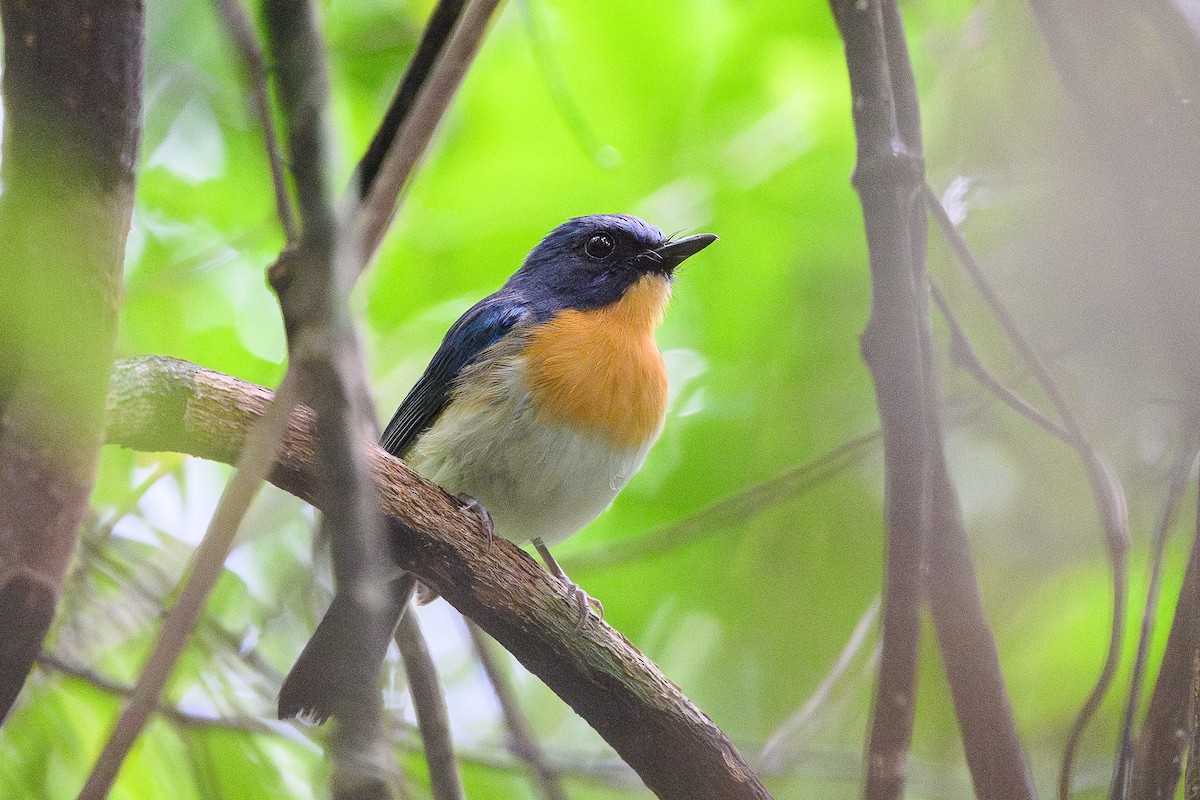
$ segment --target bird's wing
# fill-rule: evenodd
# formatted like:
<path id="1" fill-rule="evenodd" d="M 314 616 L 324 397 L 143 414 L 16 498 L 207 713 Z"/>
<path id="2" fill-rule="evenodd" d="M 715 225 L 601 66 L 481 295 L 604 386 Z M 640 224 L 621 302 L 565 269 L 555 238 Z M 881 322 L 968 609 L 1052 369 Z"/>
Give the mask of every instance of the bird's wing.
<path id="1" fill-rule="evenodd" d="M 453 382 L 462 369 L 476 360 L 482 352 L 505 336 L 516 324 L 529 316 L 530 312 L 526 305 L 509 296 L 494 294 L 482 300 L 462 315 L 449 330 L 426 370 L 399 407 L 381 437 L 380 444 L 387 451 L 402 458 L 419 436 L 433 424 L 449 402 Z"/>

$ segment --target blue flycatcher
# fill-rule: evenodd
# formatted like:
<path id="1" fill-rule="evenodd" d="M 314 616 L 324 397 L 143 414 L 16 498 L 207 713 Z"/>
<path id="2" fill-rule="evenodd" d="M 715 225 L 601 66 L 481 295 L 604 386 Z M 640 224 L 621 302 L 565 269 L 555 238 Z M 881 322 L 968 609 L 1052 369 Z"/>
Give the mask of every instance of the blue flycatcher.
<path id="1" fill-rule="evenodd" d="M 654 335 L 670 297 L 675 268 L 718 238 L 706 233 L 673 240 L 656 227 L 629 215 L 592 215 L 568 220 L 542 239 L 500 290 L 477 302 L 452 325 L 428 367 L 393 416 L 381 438 L 381 445 L 424 476 L 479 510 L 488 529 L 516 543 L 532 542 L 551 572 L 569 586 L 584 624 L 593 605 L 600 614 L 603 607 L 569 579 L 547 548 L 573 535 L 605 510 L 643 462 L 664 423 L 668 379 Z M 285 682 L 278 701 L 281 719 L 301 714 L 320 722 L 332 712 L 344 658 L 384 658 L 390 636 L 367 653 L 347 653 L 341 644 L 347 626 L 354 623 L 353 604 L 338 595 Z M 411 596 L 414 580 L 407 576 L 395 580 L 391 596 L 397 621 Z"/>

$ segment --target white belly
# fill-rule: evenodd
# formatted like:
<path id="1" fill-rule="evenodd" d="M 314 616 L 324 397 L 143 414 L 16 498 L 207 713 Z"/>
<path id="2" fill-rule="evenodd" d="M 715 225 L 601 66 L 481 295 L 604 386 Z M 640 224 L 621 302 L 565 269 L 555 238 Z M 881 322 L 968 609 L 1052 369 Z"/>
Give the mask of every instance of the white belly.
<path id="1" fill-rule="evenodd" d="M 407 460 L 415 470 L 452 493 L 474 496 L 490 512 L 497 533 L 517 543 L 539 538 L 550 546 L 568 538 L 604 511 L 641 465 L 654 437 L 637 450 L 616 450 L 599 436 L 585 435 L 539 420 L 524 391 L 512 390 L 525 385 L 519 364 L 508 364 L 502 381 L 508 391 L 493 393 L 489 399 L 458 397 L 450 404 L 432 428 L 418 439 Z"/>

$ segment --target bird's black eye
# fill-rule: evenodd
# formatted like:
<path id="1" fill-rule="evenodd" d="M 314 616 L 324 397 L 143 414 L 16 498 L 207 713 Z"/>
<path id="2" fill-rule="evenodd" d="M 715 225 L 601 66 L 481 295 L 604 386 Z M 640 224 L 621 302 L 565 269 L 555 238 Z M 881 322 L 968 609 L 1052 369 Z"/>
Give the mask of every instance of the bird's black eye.
<path id="1" fill-rule="evenodd" d="M 611 255 L 614 251 L 616 246 L 614 240 L 609 234 L 603 233 L 598 233 L 591 236 L 586 243 L 584 249 L 587 256 L 596 260 L 601 260 Z"/>

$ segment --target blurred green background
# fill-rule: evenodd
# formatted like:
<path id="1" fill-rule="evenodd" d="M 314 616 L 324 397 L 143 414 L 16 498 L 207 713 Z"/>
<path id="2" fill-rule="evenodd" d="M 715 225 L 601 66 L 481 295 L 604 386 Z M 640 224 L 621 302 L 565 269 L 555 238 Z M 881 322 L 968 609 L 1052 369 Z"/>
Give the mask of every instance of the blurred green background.
<path id="1" fill-rule="evenodd" d="M 605 604 L 606 617 L 700 705 L 756 765 L 771 740 L 763 777 L 777 798 L 858 797 L 877 636 L 869 632 L 803 719 L 788 722 L 816 693 L 878 595 L 882 560 L 881 453 L 875 439 L 856 446 L 827 479 L 805 483 L 792 471 L 876 428 L 873 390 L 857 348 L 871 298 L 860 212 L 849 183 L 854 147 L 842 46 L 825 4 L 786 2 L 513 0 L 505 5 L 409 193 L 391 235 L 355 295 L 381 419 L 402 399 L 456 316 L 503 281 L 544 233 L 567 217 L 596 212 L 634 212 L 670 232 L 717 232 L 722 240 L 684 268 L 659 339 L 672 375 L 667 427 L 644 467 L 608 513 L 556 551 L 568 573 Z M 1069 111 L 1025 5 L 1003 0 L 913 0 L 903 5 L 923 106 L 931 180 L 1081 406 L 1086 422 L 1127 482 L 1134 519 L 1134 600 L 1144 588 L 1145 538 L 1162 498 L 1173 417 L 1148 385 L 1132 400 L 1088 365 L 1104 359 L 1104 338 L 1072 324 L 1081 304 L 1057 245 L 1076 231 L 1061 204 L 1080 161 Z M 281 244 L 262 146 L 231 48 L 210 2 L 169 0 L 148 4 L 145 134 L 120 333 L 120 355 L 171 354 L 272 387 L 283 374 L 284 339 L 277 307 L 262 277 Z M 1111 614 L 1109 576 L 1083 470 L 1066 450 L 985 397 L 945 358 L 951 460 L 1017 715 L 1040 789 L 1049 794 L 1069 724 L 1099 670 Z M 275 690 L 328 602 L 329 570 L 311 550 L 311 509 L 269 487 L 258 502 L 165 701 L 185 714 L 157 718 L 134 749 L 112 798 L 327 797 L 326 731 L 271 722 Z M 79 676 L 79 666 L 128 685 L 152 643 L 158 616 L 205 525 L 229 470 L 183 457 L 105 449 L 95 511 L 50 646 L 60 661 L 38 669 L 0 736 L 0 797 L 73 798 L 116 717 L 120 697 Z M 324 3 L 343 181 L 370 138 L 432 4 L 389 0 Z M 507 751 L 498 709 L 455 612 L 439 600 L 419 616 L 442 671 L 470 798 L 534 797 L 535 787 Z M 510 660 L 506 664 L 549 754 L 576 800 L 649 796 L 600 739 L 560 701 Z M 971 790 L 933 638 L 924 641 L 910 798 L 963 798 Z M 929 263 L 999 375 L 1022 374 L 935 236 Z M 386 695 L 413 798 L 429 795 L 402 672 L 392 654 Z M 1082 798 L 1104 796 L 1120 706 L 1110 699 L 1084 742 L 1078 778 Z M 649 553 L 633 547 L 659 529 L 692 518 L 675 542 Z M 1182 545 L 1169 548 L 1165 596 L 1177 590 Z M 708 505 L 737 499 L 734 514 L 703 514 Z"/>

